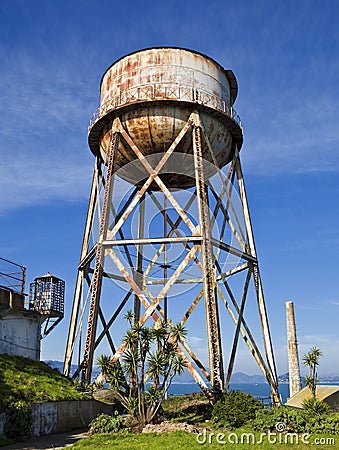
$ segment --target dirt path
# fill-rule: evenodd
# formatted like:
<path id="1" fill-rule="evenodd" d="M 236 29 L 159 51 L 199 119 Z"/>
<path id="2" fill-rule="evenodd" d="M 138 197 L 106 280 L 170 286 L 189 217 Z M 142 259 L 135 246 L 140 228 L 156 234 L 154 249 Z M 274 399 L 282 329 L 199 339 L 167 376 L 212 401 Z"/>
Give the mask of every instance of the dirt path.
<path id="1" fill-rule="evenodd" d="M 75 430 L 70 432 L 66 433 L 50 435 L 38 437 L 31 438 L 30 440 L 24 442 L 20 442 L 13 444 L 1 447 L 1 450 L 12 450 L 16 449 L 27 450 L 34 450 L 38 449 L 49 450 L 56 450 L 70 446 L 80 439 L 87 437 L 87 434 L 85 430 Z"/>

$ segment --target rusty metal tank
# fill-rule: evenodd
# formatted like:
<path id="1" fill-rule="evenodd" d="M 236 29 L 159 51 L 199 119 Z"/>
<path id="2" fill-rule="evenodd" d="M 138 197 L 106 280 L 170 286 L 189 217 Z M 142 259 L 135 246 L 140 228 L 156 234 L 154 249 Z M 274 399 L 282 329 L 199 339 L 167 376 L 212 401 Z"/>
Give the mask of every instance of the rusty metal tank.
<path id="1" fill-rule="evenodd" d="M 95 155 L 100 154 L 106 162 L 110 139 L 112 123 L 115 117 L 119 116 L 123 126 L 142 153 L 156 163 L 171 144 L 185 124 L 193 111 L 198 110 L 206 133 L 220 168 L 229 163 L 233 156 L 235 146 L 240 150 L 242 143 L 242 129 L 239 117 L 232 107 L 237 95 L 237 83 L 233 72 L 224 68 L 208 56 L 189 49 L 161 47 L 141 50 L 125 56 L 111 65 L 103 75 L 101 85 L 100 106 L 91 118 L 89 129 L 89 147 Z M 192 135 L 189 131 L 176 149 L 176 161 L 171 169 L 171 157 L 168 162 L 166 170 L 169 174 L 161 175 L 169 188 L 186 188 L 194 185 L 194 172 L 192 162 Z M 121 139 L 118 150 L 116 164 L 120 176 L 133 184 L 138 184 L 148 175 L 140 164 L 127 164 L 137 159 L 134 153 Z M 203 155 L 206 160 L 213 164 L 207 144 L 203 142 Z M 178 165 L 185 168 L 187 174 L 178 173 Z M 213 175 L 213 169 L 208 175 Z"/>

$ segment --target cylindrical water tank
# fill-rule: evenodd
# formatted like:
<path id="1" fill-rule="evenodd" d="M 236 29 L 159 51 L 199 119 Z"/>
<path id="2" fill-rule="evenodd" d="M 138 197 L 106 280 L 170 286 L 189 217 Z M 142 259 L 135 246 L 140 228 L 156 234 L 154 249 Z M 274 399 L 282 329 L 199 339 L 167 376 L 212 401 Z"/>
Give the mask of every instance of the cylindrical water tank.
<path id="1" fill-rule="evenodd" d="M 195 51 L 179 48 L 151 48 L 132 53 L 116 61 L 102 76 L 101 87 L 100 106 L 91 119 L 89 130 L 89 145 L 95 155 L 100 154 L 106 162 L 110 139 L 112 122 L 118 115 L 123 126 L 139 149 L 146 156 L 159 155 L 166 151 L 186 123 L 192 111 L 198 110 L 205 131 L 212 148 L 219 167 L 223 167 L 232 159 L 235 146 L 240 150 L 242 143 L 242 131 L 240 120 L 233 107 L 237 94 L 237 82 L 232 71 L 223 69 L 219 64 L 209 57 Z M 116 169 L 121 168 L 137 158 L 135 154 L 123 140 L 119 144 L 116 163 Z M 181 188 L 192 186 L 195 182 L 192 178 L 178 174 L 177 169 L 173 167 L 173 173 L 166 180 L 168 187 Z M 182 165 L 192 152 L 192 136 L 190 131 L 174 151 L 182 157 Z M 127 169 L 120 172 L 124 178 L 133 183 L 136 178 L 142 179 L 146 174 L 142 174 L 142 169 L 135 168 L 131 171 Z M 206 142 L 203 141 L 203 156 L 208 162 L 213 162 Z"/>

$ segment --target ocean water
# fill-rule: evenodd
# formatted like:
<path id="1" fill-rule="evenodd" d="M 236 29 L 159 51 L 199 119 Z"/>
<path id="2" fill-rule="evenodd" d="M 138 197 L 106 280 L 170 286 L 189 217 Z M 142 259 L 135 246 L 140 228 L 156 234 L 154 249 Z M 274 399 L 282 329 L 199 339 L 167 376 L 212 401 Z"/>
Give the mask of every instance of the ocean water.
<path id="1" fill-rule="evenodd" d="M 266 383 L 230 383 L 230 390 L 239 390 L 252 395 L 257 398 L 264 399 L 270 397 L 270 386 Z M 169 395 L 182 395 L 201 391 L 196 383 L 172 383 L 169 389 Z M 289 384 L 279 384 L 279 392 L 282 398 L 284 404 L 289 396 Z"/>

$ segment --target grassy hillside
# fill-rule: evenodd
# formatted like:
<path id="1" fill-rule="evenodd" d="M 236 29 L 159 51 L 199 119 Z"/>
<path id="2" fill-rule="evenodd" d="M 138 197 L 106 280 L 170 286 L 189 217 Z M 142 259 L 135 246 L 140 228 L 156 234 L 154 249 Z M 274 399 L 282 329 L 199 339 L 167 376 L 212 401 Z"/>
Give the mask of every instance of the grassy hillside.
<path id="1" fill-rule="evenodd" d="M 6 355 L 0 355 L 0 412 L 4 411 L 10 403 L 19 400 L 23 400 L 29 402 L 42 402 L 64 400 L 70 400 L 91 399 L 90 395 L 86 395 L 76 390 L 71 381 L 67 378 L 59 373 L 56 369 L 52 369 L 43 362 L 36 362 L 30 359 L 21 357 L 13 357 Z"/>

